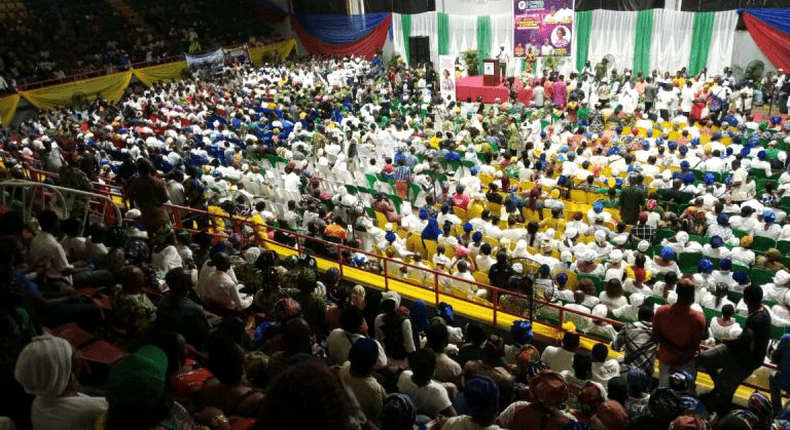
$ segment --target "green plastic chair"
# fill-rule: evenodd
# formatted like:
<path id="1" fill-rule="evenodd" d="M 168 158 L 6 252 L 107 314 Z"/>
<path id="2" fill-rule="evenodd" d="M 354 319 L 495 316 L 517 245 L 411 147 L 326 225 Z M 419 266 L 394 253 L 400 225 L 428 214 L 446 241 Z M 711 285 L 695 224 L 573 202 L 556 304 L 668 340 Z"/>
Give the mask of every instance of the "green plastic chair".
<path id="1" fill-rule="evenodd" d="M 762 269 L 754 268 L 751 272 L 750 278 L 753 285 L 757 285 L 761 286 L 765 284 L 773 282 L 774 272 Z"/>
<path id="2" fill-rule="evenodd" d="M 709 325 L 710 323 L 713 318 L 722 316 L 721 312 L 715 309 L 706 308 L 702 308 L 707 322 Z"/>
<path id="3" fill-rule="evenodd" d="M 753 250 L 761 252 L 766 252 L 768 249 L 776 247 L 776 241 L 771 238 L 762 236 L 756 236 L 755 234 L 752 246 Z"/>
<path id="4" fill-rule="evenodd" d="M 790 254 L 790 241 L 778 241 L 776 244 L 776 248 L 783 254 Z"/>
<path id="5" fill-rule="evenodd" d="M 759 169 L 751 168 L 749 172 L 749 177 L 750 175 L 753 179 L 758 180 L 767 178 L 766 171 L 763 169 Z"/>
<path id="6" fill-rule="evenodd" d="M 673 237 L 677 233 L 673 230 L 669 229 L 658 229 L 655 234 L 655 242 L 660 243 L 664 239 L 668 239 Z"/>
<path id="7" fill-rule="evenodd" d="M 734 263 L 733 262 L 731 270 L 733 273 L 739 271 L 741 271 L 747 274 L 751 273 L 751 269 L 747 266 Z"/>
<path id="8" fill-rule="evenodd" d="M 689 240 L 692 241 L 696 242 L 703 245 L 709 243 L 709 239 L 705 238 L 701 236 L 693 235 L 689 235 Z"/>
<path id="9" fill-rule="evenodd" d="M 682 273 L 687 274 L 691 274 L 696 273 L 699 260 L 703 257 L 701 253 L 680 253 L 678 264 Z"/>
<path id="10" fill-rule="evenodd" d="M 593 282 L 596 289 L 596 295 L 602 291 L 605 284 L 604 279 L 600 277 L 587 274 L 582 274 L 578 274 L 578 279 L 580 280 L 584 279 L 588 279 Z"/>
<path id="11" fill-rule="evenodd" d="M 653 307 L 657 304 L 660 306 L 668 303 L 667 302 L 667 301 L 660 297 L 656 296 L 650 296 L 645 299 L 645 305 L 650 306 L 648 307 Z"/>

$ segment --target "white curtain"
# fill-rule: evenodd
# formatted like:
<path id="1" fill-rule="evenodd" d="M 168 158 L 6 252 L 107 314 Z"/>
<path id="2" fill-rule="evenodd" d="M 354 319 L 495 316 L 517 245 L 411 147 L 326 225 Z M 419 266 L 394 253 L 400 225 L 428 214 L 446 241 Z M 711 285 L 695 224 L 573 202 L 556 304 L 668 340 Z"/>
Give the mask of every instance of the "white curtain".
<path id="1" fill-rule="evenodd" d="M 516 60 L 513 55 L 514 21 L 514 17 L 513 13 L 490 15 L 492 37 L 491 54 L 493 56 L 500 52 L 500 46 L 504 46 L 510 58 L 506 73 L 507 76 L 512 76 L 521 69 L 515 66 Z"/>
<path id="2" fill-rule="evenodd" d="M 610 54 L 615 58 L 612 66 L 619 71 L 625 68 L 633 68 L 634 45 L 636 30 L 637 12 L 625 12 L 605 10 L 593 10 L 592 15 L 588 60 L 594 65 L 601 61 L 606 55 Z"/>
<path id="3" fill-rule="evenodd" d="M 499 52 L 499 47 L 503 45 L 505 46 L 505 50 L 512 56 L 513 50 L 514 26 L 514 17 L 513 13 L 505 13 L 507 14 L 490 15 L 492 35 L 492 54 Z"/>
<path id="4" fill-rule="evenodd" d="M 449 15 L 449 28 L 450 38 L 449 55 L 457 56 L 463 51 L 477 49 L 477 17 L 466 15 Z"/>
<path id="5" fill-rule="evenodd" d="M 708 58 L 708 76 L 712 76 L 722 73 L 725 66 L 729 66 L 733 57 L 735 32 L 738 19 L 737 10 L 716 12 Z"/>
<path id="6" fill-rule="evenodd" d="M 393 36 L 392 43 L 394 53 L 396 53 L 401 56 L 405 56 L 405 48 L 403 30 L 401 18 L 401 14 L 393 13 L 391 22 L 392 28 L 392 32 Z"/>
<path id="7" fill-rule="evenodd" d="M 694 12 L 686 12 L 663 9 L 653 9 L 653 24 L 651 41 L 650 64 L 650 70 L 657 69 L 661 71 L 668 71 L 672 74 L 684 67 L 688 67 L 694 27 Z"/>
<path id="8" fill-rule="evenodd" d="M 434 11 L 412 15 L 411 32 L 411 36 L 429 36 L 431 60 L 435 68 L 438 68 L 438 34 L 437 13 Z"/>

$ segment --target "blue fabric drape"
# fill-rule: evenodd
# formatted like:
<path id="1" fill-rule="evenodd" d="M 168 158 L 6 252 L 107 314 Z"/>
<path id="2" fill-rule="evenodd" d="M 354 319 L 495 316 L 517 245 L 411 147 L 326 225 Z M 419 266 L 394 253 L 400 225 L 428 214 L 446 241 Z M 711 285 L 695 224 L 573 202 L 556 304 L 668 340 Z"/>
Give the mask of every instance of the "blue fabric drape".
<path id="1" fill-rule="evenodd" d="M 759 8 L 743 8 L 738 11 L 748 13 L 772 27 L 787 34 L 790 34 L 790 9 L 786 8 L 767 9 Z"/>
<path id="2" fill-rule="evenodd" d="M 325 43 L 337 45 L 350 44 L 368 35 L 390 15 L 389 13 L 372 13 L 363 15 L 341 15 L 319 14 L 301 14 L 293 15 L 293 19 L 308 33 L 313 37 Z"/>

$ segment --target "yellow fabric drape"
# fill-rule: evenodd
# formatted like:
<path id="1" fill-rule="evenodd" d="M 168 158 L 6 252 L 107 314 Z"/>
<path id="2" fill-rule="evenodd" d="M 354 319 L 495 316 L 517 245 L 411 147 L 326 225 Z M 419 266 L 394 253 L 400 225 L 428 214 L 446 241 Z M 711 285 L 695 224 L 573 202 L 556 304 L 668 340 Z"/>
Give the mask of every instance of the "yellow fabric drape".
<path id="1" fill-rule="evenodd" d="M 133 69 L 132 72 L 145 86 L 150 86 L 154 83 L 162 81 L 170 81 L 171 79 L 180 80 L 181 78 L 182 71 L 186 69 L 187 65 L 186 61 L 179 61 L 177 62 L 164 64 L 137 69 Z"/>
<path id="2" fill-rule="evenodd" d="M 50 110 L 58 107 L 72 105 L 76 96 L 84 96 L 86 100 L 95 100 L 100 94 L 103 99 L 114 102 L 120 100 L 129 84 L 132 75 L 132 71 L 126 71 L 96 78 L 22 92 L 21 95 L 38 109 Z"/>
<path id="3" fill-rule="evenodd" d="M 7 126 L 11 123 L 15 114 L 20 98 L 20 94 L 13 94 L 8 96 L 0 98 L 0 125 Z"/>
<path id="4" fill-rule="evenodd" d="M 251 62 L 256 66 L 261 66 L 263 62 L 263 55 L 269 53 L 276 52 L 280 59 L 285 59 L 296 46 L 296 39 L 290 39 L 288 40 L 263 46 L 253 47 L 249 49 L 250 57 Z"/>

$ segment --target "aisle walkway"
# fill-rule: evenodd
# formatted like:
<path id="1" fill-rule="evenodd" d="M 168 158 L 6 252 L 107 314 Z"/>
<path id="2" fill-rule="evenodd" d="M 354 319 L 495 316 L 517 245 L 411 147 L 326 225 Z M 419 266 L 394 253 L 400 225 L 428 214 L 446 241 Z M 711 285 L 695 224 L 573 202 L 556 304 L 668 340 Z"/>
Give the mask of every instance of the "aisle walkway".
<path id="1" fill-rule="evenodd" d="M 436 307 L 437 303 L 445 302 L 451 305 L 456 313 L 489 325 L 494 325 L 503 330 L 509 331 L 513 321 L 521 318 L 502 312 L 497 312 L 495 325 L 493 310 L 481 305 L 458 299 L 452 296 L 441 293 L 437 295 L 435 291 L 419 287 L 392 279 L 387 280 L 384 276 L 368 272 L 360 269 L 343 266 L 341 272 L 345 280 L 350 281 L 383 291 L 387 289 L 396 291 L 402 296 L 411 300 L 424 300 L 429 306 Z M 534 334 L 550 342 L 557 342 L 563 333 L 559 328 L 535 321 L 533 325 Z M 760 367 L 746 382 L 763 388 L 759 390 L 768 395 L 768 377 L 770 369 Z M 741 385 L 735 395 L 734 402 L 741 406 L 746 406 L 748 398 L 755 390 L 750 387 Z M 268 241 L 264 245 L 269 249 L 275 251 L 282 258 L 298 254 L 296 250 Z M 711 390 L 713 386 L 712 380 L 706 373 L 698 373 L 697 387 L 703 391 Z M 317 256 L 317 263 L 320 270 L 325 271 L 331 268 L 340 268 L 338 263 Z M 583 349 L 590 351 L 597 341 L 582 335 L 580 344 Z M 610 356 L 616 358 L 623 354 L 610 350 Z"/>

